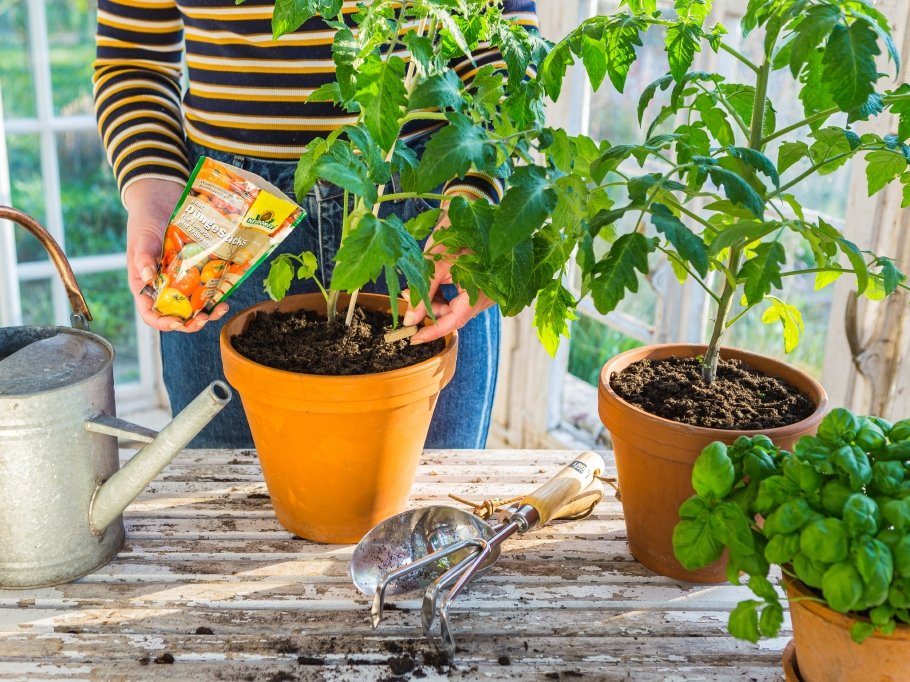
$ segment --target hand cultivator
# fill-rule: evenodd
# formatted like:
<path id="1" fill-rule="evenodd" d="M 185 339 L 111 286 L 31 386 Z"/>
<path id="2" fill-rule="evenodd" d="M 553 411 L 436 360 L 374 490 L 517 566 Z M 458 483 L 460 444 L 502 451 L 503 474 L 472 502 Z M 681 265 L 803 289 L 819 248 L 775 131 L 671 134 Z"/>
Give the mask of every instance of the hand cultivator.
<path id="1" fill-rule="evenodd" d="M 449 616 L 451 604 L 470 582 L 488 572 L 499 557 L 502 543 L 516 533 L 524 533 L 551 520 L 580 518 L 590 513 L 603 496 L 603 488 L 598 478 L 604 471 L 604 460 L 594 452 L 584 452 L 535 492 L 518 500 L 514 505 L 494 513 L 497 519 L 490 524 L 482 519 L 494 515 L 493 504 L 478 505 L 473 514 L 453 507 L 435 506 L 406 511 L 384 521 L 374 528 L 360 541 L 352 556 L 351 573 L 354 583 L 361 592 L 374 595 L 371 612 L 373 628 L 377 627 L 382 617 L 385 597 L 424 589 L 421 617 L 424 634 L 429 637 L 437 611 L 444 648 L 450 653 L 454 651 L 455 643 Z"/>

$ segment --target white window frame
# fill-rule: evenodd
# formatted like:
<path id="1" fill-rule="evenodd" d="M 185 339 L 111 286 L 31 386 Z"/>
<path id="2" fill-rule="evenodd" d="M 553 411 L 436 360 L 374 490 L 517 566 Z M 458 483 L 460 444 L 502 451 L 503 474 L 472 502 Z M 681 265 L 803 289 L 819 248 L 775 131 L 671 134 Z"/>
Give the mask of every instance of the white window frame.
<path id="1" fill-rule="evenodd" d="M 65 252 L 65 235 L 61 197 L 57 142 L 58 134 L 69 132 L 96 132 L 94 115 L 56 115 L 53 102 L 47 19 L 44 0 L 27 0 L 28 36 L 37 114 L 33 118 L 3 119 L 2 96 L 0 92 L 0 202 L 11 206 L 10 170 L 6 141 L 8 135 L 38 134 L 40 146 L 40 166 L 45 207 L 45 227 Z M 51 279 L 53 319 L 41 322 L 46 324 L 69 325 L 70 304 L 51 260 L 18 263 L 13 230 L 22 229 L 0 220 L 0 322 L 4 326 L 21 325 L 23 320 L 20 293 L 21 282 Z M 135 315 L 139 374 L 139 381 L 116 385 L 119 412 L 157 407 L 163 404 L 160 378 L 160 362 L 157 350 L 157 335 Z M 75 276 L 123 270 L 125 266 L 125 253 L 73 257 L 69 261 Z"/>

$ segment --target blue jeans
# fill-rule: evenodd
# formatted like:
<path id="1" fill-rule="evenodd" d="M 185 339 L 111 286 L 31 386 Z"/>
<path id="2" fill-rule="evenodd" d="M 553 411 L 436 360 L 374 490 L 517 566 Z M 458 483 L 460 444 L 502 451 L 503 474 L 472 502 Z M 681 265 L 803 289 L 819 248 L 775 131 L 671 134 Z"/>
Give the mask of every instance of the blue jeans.
<path id="1" fill-rule="evenodd" d="M 427 448 L 484 448 L 488 434 L 497 375 L 501 327 L 499 308 L 491 308 L 478 315 L 459 331 L 459 350 L 454 378 L 440 395 L 426 442 Z M 207 323 L 198 333 L 165 332 L 161 334 L 161 351 L 165 384 L 174 414 L 181 410 L 214 379 L 224 379 L 218 348 L 220 329 L 230 313 L 221 320 Z M 313 251 L 319 262 L 318 276 L 326 283 L 331 280 L 334 258 L 339 246 L 343 208 L 342 189 L 320 181 L 300 203 L 308 215 L 272 255 Z M 225 409 L 190 443 L 191 448 L 253 448 L 252 438 L 239 397 L 235 396 Z M 244 157 L 203 148 L 190 143 L 193 161 L 202 154 L 260 175 L 293 198 L 295 162 L 270 161 Z M 238 311 L 267 299 L 261 284 L 269 266 L 266 262 L 226 299 L 233 310 Z M 419 199 L 382 203 L 381 217 L 394 212 L 405 222 L 431 206 Z M 318 291 L 312 281 L 294 281 L 288 294 Z M 365 286 L 364 291 L 387 293 L 384 283 Z M 449 299 L 455 296 L 455 288 L 447 285 L 443 289 L 443 296 Z M 386 192 L 401 191 L 397 178 L 393 178 Z"/>

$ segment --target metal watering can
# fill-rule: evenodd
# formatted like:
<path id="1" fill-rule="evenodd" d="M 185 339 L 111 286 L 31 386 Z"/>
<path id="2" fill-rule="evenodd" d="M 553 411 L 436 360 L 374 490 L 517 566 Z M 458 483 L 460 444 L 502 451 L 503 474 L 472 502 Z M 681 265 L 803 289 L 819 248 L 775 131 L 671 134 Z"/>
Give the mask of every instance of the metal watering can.
<path id="1" fill-rule="evenodd" d="M 14 221 L 34 234 L 47 250 L 62 279 L 72 310 L 72 328 L 59 326 L 32 326 L 0 328 L 0 589 L 47 586 L 70 581 L 87 574 L 110 561 L 124 544 L 123 510 L 174 457 L 232 398 L 226 383 L 215 380 L 159 433 L 115 418 L 112 345 L 87 329 L 92 318 L 72 271 L 60 247 L 36 221 L 16 209 L 0 206 L 0 218 Z M 118 471 L 118 436 L 148 443 Z"/>

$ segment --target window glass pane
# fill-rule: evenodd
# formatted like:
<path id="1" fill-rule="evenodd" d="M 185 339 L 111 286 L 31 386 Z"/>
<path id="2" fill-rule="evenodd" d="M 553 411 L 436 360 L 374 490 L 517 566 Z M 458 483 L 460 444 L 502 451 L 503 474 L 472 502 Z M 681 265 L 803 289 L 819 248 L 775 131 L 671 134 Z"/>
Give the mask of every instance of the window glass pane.
<path id="1" fill-rule="evenodd" d="M 624 351 L 645 345 L 639 341 L 623 334 L 592 318 L 583 317 L 572 324 L 569 351 L 569 373 L 597 387 L 600 370 L 607 360 Z"/>
<path id="2" fill-rule="evenodd" d="M 58 153 L 63 214 L 67 255 L 72 256 L 84 256 L 125 252 L 126 215 L 115 183 L 97 135 L 94 131 L 66 132 L 58 135 Z"/>
<path id="3" fill-rule="evenodd" d="M 22 317 L 24 325 L 54 325 L 54 319 L 53 306 L 51 294 L 51 280 L 47 279 L 42 280 L 20 281 L 20 297 L 22 304 Z"/>
<path id="4" fill-rule="evenodd" d="M 6 119 L 33 117 L 36 115 L 33 76 L 28 39 L 28 28 L 27 5 L 23 0 L 0 2 L 0 86 L 3 96 L 3 114 Z"/>
<path id="5" fill-rule="evenodd" d="M 46 225 L 46 218 L 40 162 L 39 139 L 37 134 L 7 136 L 7 143 L 10 171 L 11 197 L 13 206 L 27 213 L 41 223 Z M 18 262 L 25 262 L 48 259 L 47 254 L 38 241 L 29 233 L 23 229 L 15 228 L 15 234 Z"/>
<path id="6" fill-rule="evenodd" d="M 115 352 L 114 374 L 116 384 L 139 381 L 138 349 L 133 300 L 127 286 L 125 270 L 76 275 L 93 317 L 91 328 L 93 332 L 103 337 L 114 346 Z"/>
<path id="7" fill-rule="evenodd" d="M 47 0 L 46 11 L 49 37 L 51 73 L 54 109 L 58 115 L 88 114 L 93 112 L 91 75 L 94 56 L 95 3 L 67 0 Z"/>

